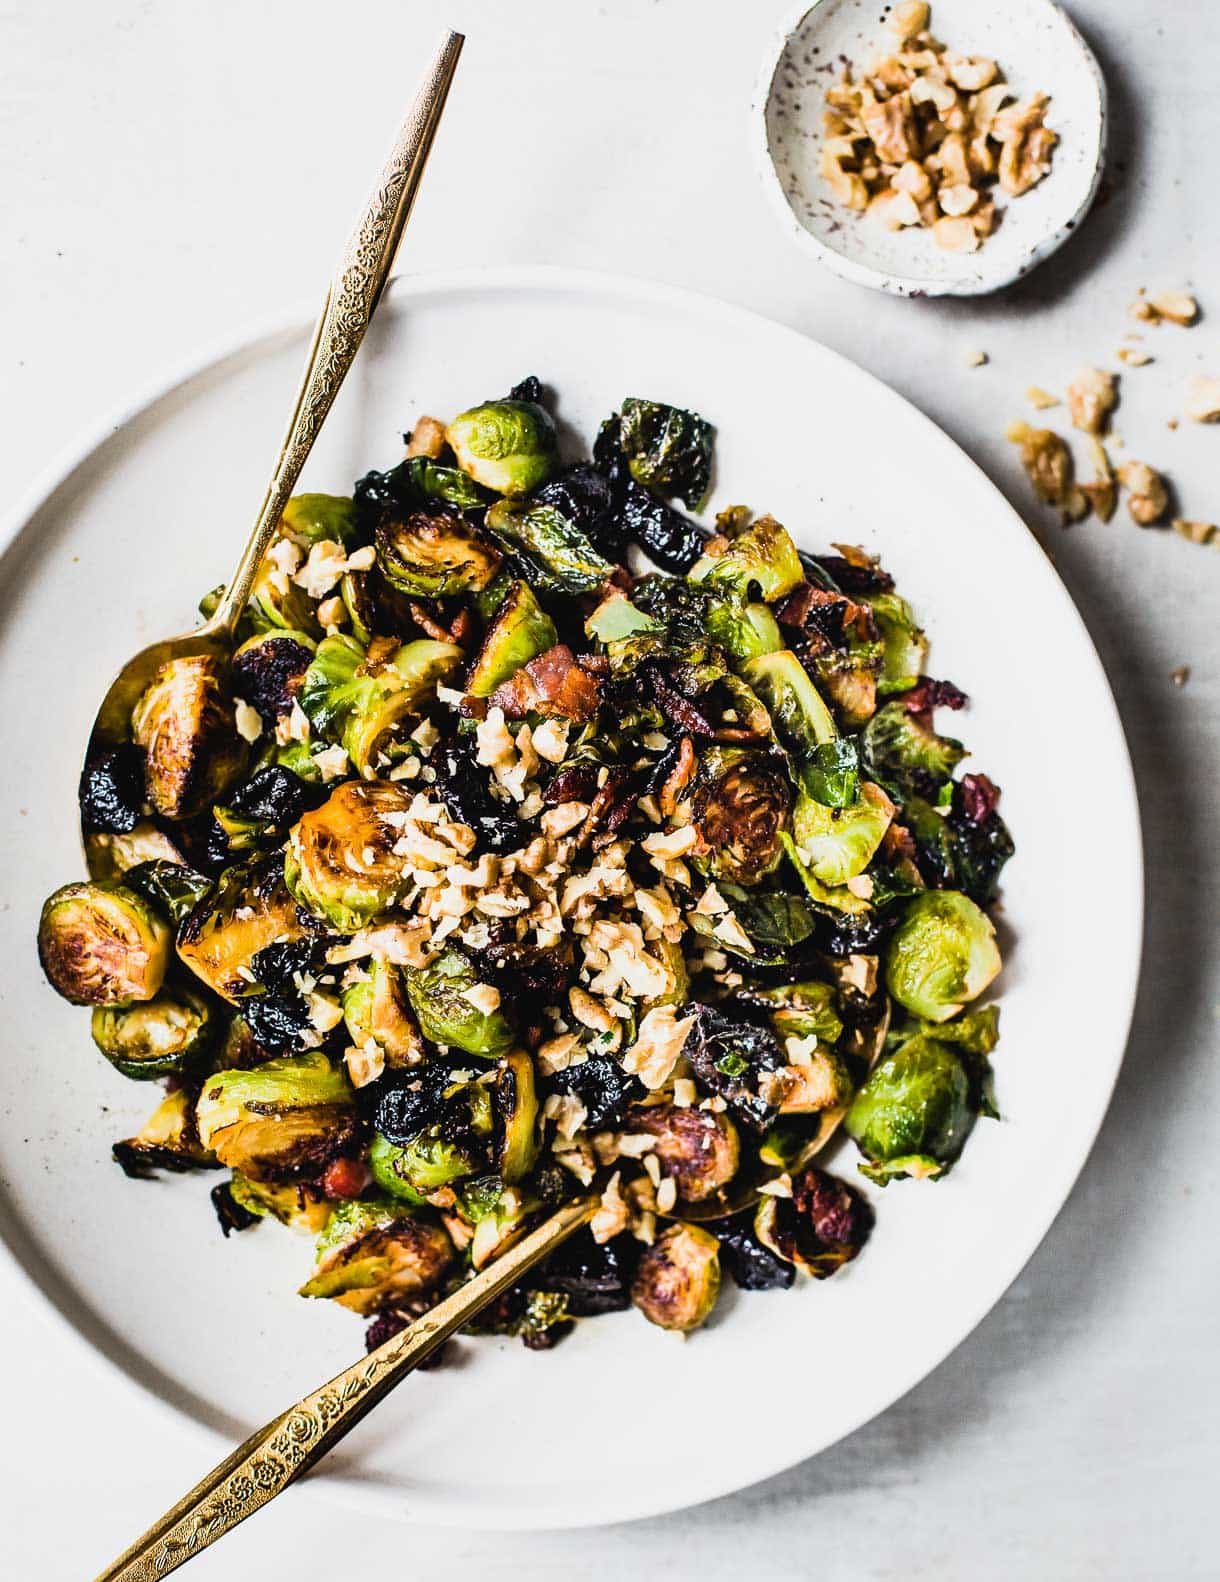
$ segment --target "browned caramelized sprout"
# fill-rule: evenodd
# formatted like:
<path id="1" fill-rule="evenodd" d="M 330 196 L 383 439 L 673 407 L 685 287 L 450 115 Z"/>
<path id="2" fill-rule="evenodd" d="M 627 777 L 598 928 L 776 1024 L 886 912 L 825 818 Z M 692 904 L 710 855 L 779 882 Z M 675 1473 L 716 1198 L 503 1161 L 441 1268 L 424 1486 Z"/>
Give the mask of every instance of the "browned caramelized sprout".
<path id="1" fill-rule="evenodd" d="M 301 1289 L 302 1296 L 328 1298 L 361 1315 L 368 1316 L 399 1301 L 433 1291 L 453 1262 L 454 1248 L 443 1226 L 388 1201 L 353 1200 L 335 1208 L 317 1242 L 317 1262 L 313 1276 Z"/>
<path id="2" fill-rule="evenodd" d="M 133 738 L 145 755 L 145 781 L 147 796 L 157 813 L 168 819 L 185 819 L 205 809 L 240 777 L 248 758 L 247 744 L 237 732 L 235 711 L 222 661 L 210 654 L 173 659 L 160 668 L 132 713 Z"/>
<path id="3" fill-rule="evenodd" d="M 171 932 L 163 919 L 140 895 L 120 883 L 108 882 L 67 884 L 50 896 L 42 910 L 38 939 L 40 962 L 55 991 L 75 1004 L 95 1006 L 122 1006 L 152 999 L 161 987 L 170 954 Z"/>
<path id="4" fill-rule="evenodd" d="M 720 1286 L 719 1243 L 715 1236 L 698 1226 L 680 1222 L 669 1226 L 642 1255 L 631 1290 L 632 1301 L 648 1320 L 659 1327 L 687 1332 L 705 1323 L 715 1304 Z"/>
<path id="5" fill-rule="evenodd" d="M 727 1115 L 694 1108 L 681 1108 L 669 1103 L 634 1107 L 627 1115 L 623 1130 L 632 1133 L 647 1133 L 655 1139 L 653 1151 L 661 1167 L 662 1175 L 674 1179 L 679 1200 L 690 1203 L 703 1201 L 728 1184 L 738 1171 L 740 1147 L 737 1129 Z"/>
<path id="6" fill-rule="evenodd" d="M 254 1181 L 283 1182 L 317 1173 L 350 1144 L 358 1132 L 352 1090 L 343 1071 L 332 1066 L 323 1053 L 313 1050 L 299 1056 L 269 1060 L 250 1070 L 233 1069 L 220 1072 L 205 1080 L 196 1105 L 196 1121 L 201 1141 L 227 1166 Z"/>

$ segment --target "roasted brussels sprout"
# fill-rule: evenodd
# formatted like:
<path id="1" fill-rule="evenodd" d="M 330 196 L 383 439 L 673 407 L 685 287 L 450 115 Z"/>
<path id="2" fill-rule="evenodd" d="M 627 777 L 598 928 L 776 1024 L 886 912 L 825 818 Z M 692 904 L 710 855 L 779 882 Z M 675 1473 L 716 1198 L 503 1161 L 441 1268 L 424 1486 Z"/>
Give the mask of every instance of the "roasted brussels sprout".
<path id="1" fill-rule="evenodd" d="M 426 638 L 410 642 L 381 657 L 348 635 L 334 635 L 323 640 L 305 674 L 299 694 L 300 705 L 318 735 L 342 745 L 356 772 L 369 779 L 378 768 L 403 755 L 406 722 L 417 719 L 423 707 L 434 699 L 436 685 L 454 671 L 462 659 L 462 650 L 455 645 Z"/>
<path id="2" fill-rule="evenodd" d="M 403 1299 L 434 1290 L 441 1283 L 454 1258 L 453 1246 L 443 1227 L 388 1201 L 353 1200 L 334 1209 L 317 1243 L 317 1260 L 313 1276 L 300 1290 L 302 1296 L 328 1298 L 353 1311 L 366 1316 Z"/>
<path id="3" fill-rule="evenodd" d="M 530 1171 L 537 1160 L 541 1142 L 538 1121 L 539 1115 L 534 1066 L 530 1053 L 521 1049 L 515 1049 L 502 1056 L 498 1064 L 492 1092 L 496 1132 L 495 1154 L 499 1176 L 508 1186 L 516 1183 Z"/>
<path id="4" fill-rule="evenodd" d="M 416 1065 L 423 1059 L 425 1051 L 421 1035 L 410 1008 L 400 969 L 380 957 L 369 961 L 366 978 L 350 985 L 343 993 L 342 1008 L 348 1036 L 356 1047 L 366 1051 L 371 1044 L 389 1066 L 395 1068 Z"/>
<path id="5" fill-rule="evenodd" d="M 841 885 L 863 873 L 875 855 L 892 820 L 892 814 L 882 807 L 863 800 L 849 807 L 830 807 L 802 793 L 797 800 L 793 816 L 793 836 L 804 860 L 814 875 L 825 885 Z"/>
<path id="6" fill-rule="evenodd" d="M 701 1202 L 712 1196 L 731 1181 L 738 1169 L 740 1148 L 737 1130 L 728 1116 L 696 1108 L 680 1108 L 670 1103 L 632 1106 L 624 1120 L 623 1130 L 632 1134 L 647 1133 L 655 1139 L 653 1150 L 663 1175 L 674 1179 L 679 1199 L 687 1204 Z"/>
<path id="7" fill-rule="evenodd" d="M 248 758 L 248 746 L 237 732 L 234 708 L 222 662 L 209 654 L 170 659 L 156 674 L 132 712 L 133 740 L 144 751 L 145 789 L 149 801 L 160 816 L 173 820 L 189 818 L 215 801 L 242 775 Z"/>
<path id="8" fill-rule="evenodd" d="M 778 762 L 760 753 L 738 751 L 706 753 L 689 805 L 691 816 L 710 855 L 704 860 L 709 871 L 718 878 L 746 885 L 754 884 L 777 867 L 784 853 L 778 836 L 788 821 L 791 793 Z"/>
<path id="9" fill-rule="evenodd" d="M 176 927 L 212 889 L 214 880 L 180 862 L 155 859 L 130 867 L 123 876 L 124 885 L 144 897 Z"/>
<path id="10" fill-rule="evenodd" d="M 91 876 L 100 881 L 120 879 L 135 866 L 153 861 L 181 864 L 185 862 L 184 852 L 166 833 L 148 820 L 141 820 L 130 833 L 89 832 L 85 841 L 87 866 Z"/>
<path id="11" fill-rule="evenodd" d="M 303 1233 L 316 1235 L 327 1225 L 333 1206 L 323 1198 L 311 1184 L 299 1182 L 275 1183 L 252 1180 L 236 1171 L 228 1184 L 231 1197 L 246 1214 L 260 1218 L 270 1216 L 289 1228 Z"/>
<path id="12" fill-rule="evenodd" d="M 612 588 L 585 621 L 586 635 L 605 644 L 619 641 L 658 629 L 658 623 L 638 608 L 620 589 Z"/>
<path id="13" fill-rule="evenodd" d="M 112 1156 L 128 1176 L 134 1179 L 149 1179 L 159 1168 L 175 1172 L 217 1168 L 218 1162 L 213 1153 L 201 1143 L 196 1126 L 192 1094 L 181 1088 L 165 1095 L 137 1135 L 113 1145 Z"/>
<path id="14" fill-rule="evenodd" d="M 553 620 L 542 609 L 528 583 L 517 579 L 508 592 L 487 629 L 467 681 L 467 693 L 477 697 L 487 697 L 522 666 L 554 646 L 559 640 Z"/>
<path id="15" fill-rule="evenodd" d="M 730 588 L 744 599 L 760 598 L 769 604 L 790 593 L 804 581 L 804 573 L 796 546 L 785 528 L 772 517 L 763 516 L 738 537 L 724 554 L 716 558 L 704 557 L 689 572 L 692 581 Z"/>
<path id="16" fill-rule="evenodd" d="M 465 1161 L 459 1161 L 452 1174 L 431 1168 L 433 1163 L 426 1152 L 413 1151 L 408 1147 L 393 1143 L 378 1131 L 371 1140 L 368 1163 L 374 1183 L 380 1190 L 396 1200 L 418 1206 L 425 1203 L 427 1192 L 469 1173 Z M 414 1185 L 417 1178 L 422 1186 Z"/>
<path id="17" fill-rule="evenodd" d="M 959 1156 L 976 1118 L 969 1075 L 957 1051 L 932 1036 L 916 1035 L 880 1061 L 860 1089 L 847 1112 L 844 1126 L 868 1161 L 859 1167 L 862 1173 L 883 1186 L 892 1177 L 905 1175 L 917 1178 L 938 1177 Z"/>
<path id="18" fill-rule="evenodd" d="M 741 998 L 751 1005 L 761 1007 L 769 1012 L 772 1022 L 780 1036 L 815 1037 L 827 1044 L 835 1044 L 843 1032 L 843 1022 L 838 1012 L 836 991 L 831 984 L 808 979 L 769 988 L 752 988 L 742 991 Z"/>
<path id="19" fill-rule="evenodd" d="M 305 547 L 327 540 L 347 546 L 355 534 L 354 509 L 351 497 L 315 493 L 305 493 L 291 498 L 285 506 L 280 519 L 281 530 Z"/>
<path id="20" fill-rule="evenodd" d="M 810 780 L 811 773 L 822 762 L 818 753 L 824 748 L 837 749 L 838 732 L 832 714 L 818 693 L 808 673 L 792 650 L 780 650 L 759 656 L 742 666 L 745 678 L 770 713 L 772 726 L 779 740 L 791 755 L 794 772 L 809 794 L 814 797 L 824 787 Z M 855 786 L 846 800 L 854 800 Z"/>
<path id="21" fill-rule="evenodd" d="M 866 600 L 883 640 L 882 668 L 877 680 L 877 689 L 882 695 L 907 691 L 915 685 L 922 673 L 928 645 L 925 635 L 916 622 L 910 605 L 896 593 L 889 592 L 873 595 Z"/>
<path id="22" fill-rule="evenodd" d="M 745 603 L 736 597 L 726 596 L 707 600 L 707 632 L 735 661 L 742 663 L 783 649 L 785 645 L 779 626 L 766 604 L 756 602 Z"/>
<path id="23" fill-rule="evenodd" d="M 239 646 L 233 657 L 232 678 L 234 693 L 255 709 L 267 726 L 289 713 L 316 650 L 315 640 L 304 632 L 276 629 L 254 635 Z"/>
<path id="24" fill-rule="evenodd" d="M 341 783 L 322 806 L 304 815 L 290 833 L 284 875 L 289 891 L 301 905 L 341 933 L 354 933 L 395 902 L 404 881 L 404 861 L 393 851 L 410 798 L 389 782 L 350 782 Z"/>
<path id="25" fill-rule="evenodd" d="M 631 1289 L 631 1300 L 648 1320 L 662 1328 L 689 1332 L 705 1322 L 715 1305 L 720 1286 L 719 1243 L 714 1235 L 698 1226 L 676 1222 L 663 1231 L 641 1257 Z"/>
<path id="26" fill-rule="evenodd" d="M 921 713 L 912 713 L 905 700 L 894 699 L 884 704 L 867 724 L 861 736 L 864 764 L 871 777 L 901 795 L 935 795 L 965 754 L 962 744 L 956 740 L 938 735 Z"/>
<path id="27" fill-rule="evenodd" d="M 543 484 L 555 469 L 557 458 L 557 439 L 554 423 L 545 409 L 535 401 L 506 399 L 488 402 L 457 415 L 447 427 L 445 436 L 463 472 L 484 487 L 513 498 L 526 495 Z"/>
<path id="28" fill-rule="evenodd" d="M 991 920 L 965 895 L 952 891 L 930 891 L 911 900 L 890 942 L 885 980 L 890 993 L 901 1005 L 929 1022 L 941 1023 L 956 1015 L 966 1003 L 976 998 L 998 974 L 1002 965 Z"/>
<path id="29" fill-rule="evenodd" d="M 492 1090 L 486 1081 L 474 1080 L 468 1070 L 452 1070 L 446 1062 L 431 1061 L 414 1071 L 394 1073 L 382 1080 L 372 1116 L 383 1141 L 374 1140 L 372 1164 L 376 1178 L 391 1192 L 396 1181 L 420 1198 L 461 1179 L 485 1175 L 492 1169 L 497 1127 Z"/>
<path id="30" fill-rule="evenodd" d="M 618 440 L 634 480 L 663 494 L 681 498 L 690 509 L 699 510 L 709 488 L 714 432 L 713 426 L 696 413 L 649 400 L 629 398 L 622 403 Z"/>
<path id="31" fill-rule="evenodd" d="M 209 1052 L 218 1035 L 218 1019 L 211 1003 L 201 994 L 186 988 L 160 991 L 152 1000 L 129 1006 L 96 1006 L 90 1024 L 93 1040 L 107 1060 L 123 1075 L 136 1080 L 152 1080 L 196 1066 Z"/>
<path id="32" fill-rule="evenodd" d="M 143 758 L 134 743 L 126 742 L 91 757 L 83 769 L 78 793 L 82 827 L 88 832 L 94 831 L 115 834 L 130 834 L 141 820 L 144 803 Z"/>
<path id="33" fill-rule="evenodd" d="M 873 1214 L 866 1200 L 849 1185 L 812 1165 L 792 1180 L 792 1199 L 764 1195 L 756 1211 L 754 1227 L 756 1238 L 771 1252 L 817 1279 L 825 1279 L 858 1255 L 873 1227 Z"/>
<path id="34" fill-rule="evenodd" d="M 407 970 L 407 994 L 424 1036 L 434 1042 L 491 1060 L 505 1053 L 514 1041 L 513 1030 L 503 1011 L 497 1006 L 488 1010 L 475 1003 L 469 993 L 480 985 L 480 977 L 470 957 L 459 948 L 450 947 L 426 967 Z"/>
<path id="35" fill-rule="evenodd" d="M 486 525 L 500 547 L 516 561 L 532 585 L 544 593 L 582 594 L 599 590 L 615 570 L 612 564 L 604 559 L 584 533 L 552 505 L 523 504 L 502 499 L 487 512 Z"/>
<path id="36" fill-rule="evenodd" d="M 171 934 L 166 922 L 140 893 L 120 883 L 107 882 L 66 884 L 54 893 L 42 907 L 38 937 L 39 958 L 48 980 L 60 995 L 75 1004 L 95 1006 L 123 1006 L 152 999 L 160 989 L 170 956 Z"/>
<path id="37" fill-rule="evenodd" d="M 285 884 L 281 859 L 276 855 L 248 866 L 231 868 L 222 875 L 215 890 L 205 896 L 188 915 L 178 931 L 177 955 L 210 989 L 232 1002 L 250 994 L 255 980 L 251 964 L 257 953 L 274 942 L 298 938 L 304 932 L 292 897 Z"/>
<path id="38" fill-rule="evenodd" d="M 322 1052 L 312 1051 L 295 1057 L 270 1060 L 250 1070 L 231 1069 L 217 1073 L 205 1081 L 196 1104 L 196 1118 L 200 1139 L 227 1166 L 254 1181 L 283 1182 L 314 1174 L 353 1142 L 358 1130 L 352 1089 L 343 1070 L 333 1067 Z"/>
<path id="39" fill-rule="evenodd" d="M 442 512 L 431 514 L 417 510 L 402 520 L 389 521 L 378 527 L 376 536 L 377 564 L 390 587 L 417 598 L 440 598 L 479 591 L 491 582 L 501 562 L 495 549 L 471 530 L 460 517 Z"/>

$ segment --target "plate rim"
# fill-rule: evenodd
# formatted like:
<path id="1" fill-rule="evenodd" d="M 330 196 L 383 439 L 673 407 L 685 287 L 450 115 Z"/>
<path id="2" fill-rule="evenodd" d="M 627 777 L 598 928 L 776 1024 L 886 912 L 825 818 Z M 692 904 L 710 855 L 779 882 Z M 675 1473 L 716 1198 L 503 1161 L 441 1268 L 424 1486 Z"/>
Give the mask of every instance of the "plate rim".
<path id="1" fill-rule="evenodd" d="M 642 1487 L 626 1500 L 617 1494 L 576 1511 L 554 1510 L 547 1516 L 457 1502 L 446 1496 L 339 1475 L 311 1477 L 307 1487 L 332 1502 L 406 1522 L 492 1531 L 554 1531 L 645 1519 L 688 1509 L 756 1485 L 828 1450 L 892 1407 L 943 1364 L 1005 1296 L 1061 1214 L 1094 1147 L 1125 1057 L 1141 978 L 1145 905 L 1143 838 L 1136 781 L 1121 715 L 1096 644 L 1057 569 L 1017 510 L 979 464 L 924 412 L 875 374 L 801 330 L 754 309 L 705 293 L 624 273 L 547 264 L 519 266 L 471 266 L 394 274 L 386 287 L 397 301 L 464 292 L 554 289 L 608 299 L 641 301 L 702 315 L 806 348 L 843 366 L 922 425 L 927 442 L 965 464 L 990 493 L 1017 530 L 1040 551 L 1066 617 L 1076 625 L 1109 707 L 1123 776 L 1111 789 L 1116 815 L 1124 825 L 1131 897 L 1123 949 L 1122 995 L 1108 1080 L 1097 1087 L 1080 1156 L 1057 1180 L 1056 1188 L 1008 1259 L 1001 1284 L 967 1308 L 905 1388 L 880 1405 L 868 1403 L 827 1443 L 793 1457 L 787 1449 L 756 1463 L 747 1474 L 686 1476 L 652 1499 Z M 108 441 L 150 409 L 196 379 L 278 337 L 297 336 L 313 322 L 312 313 L 278 311 L 219 338 L 176 362 L 172 373 L 148 380 L 54 455 L 0 518 L 0 557 L 8 556 L 37 516 Z M 92 1342 L 46 1290 L 0 1221 L 0 1243 L 19 1290 L 35 1307 L 53 1312 L 56 1327 L 105 1377 L 124 1380 L 160 1413 L 220 1455 L 232 1448 L 227 1438 L 164 1397 Z"/>

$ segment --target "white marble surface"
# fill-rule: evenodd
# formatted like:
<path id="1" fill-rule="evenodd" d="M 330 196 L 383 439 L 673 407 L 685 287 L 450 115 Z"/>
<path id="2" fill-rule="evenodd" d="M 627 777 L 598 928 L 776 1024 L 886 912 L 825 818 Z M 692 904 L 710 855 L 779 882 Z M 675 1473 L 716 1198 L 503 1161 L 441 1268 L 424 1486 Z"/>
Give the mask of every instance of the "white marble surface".
<path id="1" fill-rule="evenodd" d="M 1016 291 L 969 304 L 888 301 L 821 273 L 779 233 L 754 176 L 743 122 L 762 50 L 784 6 L 779 0 L 520 0 L 351 0 L 342 8 L 315 0 L 62 0 L 42 6 L 0 4 L 1 386 L 5 496 L 16 497 L 56 452 L 125 396 L 239 327 L 316 296 L 352 209 L 437 27 L 447 21 L 469 32 L 468 49 L 403 261 L 407 268 L 543 260 L 654 275 L 746 303 L 816 335 L 887 379 L 942 423 L 1025 509 L 1028 496 L 1002 432 L 1031 381 L 1058 390 L 1081 363 L 1113 361 L 1134 289 L 1194 286 L 1211 313 L 1195 331 L 1158 331 L 1153 366 L 1127 373 L 1119 425 L 1128 450 L 1172 471 L 1189 516 L 1220 518 L 1220 429 L 1165 428 L 1192 372 L 1220 372 L 1220 211 L 1214 201 L 1220 8 L 1211 0 L 1078 0 L 1070 8 L 1107 69 L 1114 113 L 1113 194 L 1076 241 Z M 1220 1576 L 1213 1521 L 1220 1413 L 1216 1044 L 1220 998 L 1214 954 L 1220 869 L 1213 790 L 1220 775 L 1216 618 L 1220 555 L 1119 520 L 1062 531 L 1027 512 L 1082 608 L 1109 668 L 1132 743 L 1145 815 L 1150 900 L 1144 977 L 1134 1036 L 1111 1114 L 1075 1194 L 1025 1274 L 972 1338 L 909 1398 L 835 1449 L 765 1485 L 691 1513 L 587 1535 L 440 1534 L 344 1516 L 303 1486 L 193 1565 L 196 1578 L 330 1577 L 393 1568 L 453 1578 L 668 1575 L 717 1582 L 744 1574 L 855 1579 L 1199 1578 Z M 46 1582 L 89 1576 L 202 1472 L 196 1444 L 58 1338 L 0 1265 L 0 1310 L 6 1357 L 0 1572 Z M 1047 790 L 1089 839 L 1089 765 L 1046 764 Z M 1064 896 L 1088 930 L 1089 896 Z M 1185 662 L 1193 675 L 1180 691 L 1168 673 Z M 964 368 L 972 348 L 989 352 L 986 368 Z"/>

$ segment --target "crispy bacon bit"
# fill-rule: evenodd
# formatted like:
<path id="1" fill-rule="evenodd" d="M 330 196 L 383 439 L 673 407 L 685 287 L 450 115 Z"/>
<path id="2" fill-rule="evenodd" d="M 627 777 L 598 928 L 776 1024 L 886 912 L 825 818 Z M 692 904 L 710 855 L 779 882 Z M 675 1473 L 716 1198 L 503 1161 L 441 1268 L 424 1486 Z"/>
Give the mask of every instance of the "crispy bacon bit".
<path id="1" fill-rule="evenodd" d="M 902 699 L 904 707 L 909 714 L 918 717 L 930 716 L 932 710 L 938 707 L 960 710 L 968 703 L 968 697 L 954 683 L 924 678 L 913 688 L 904 694 Z"/>
<path id="2" fill-rule="evenodd" d="M 333 1201 L 357 1198 L 368 1180 L 368 1173 L 362 1161 L 346 1157 L 339 1157 L 331 1162 L 322 1175 L 320 1182 L 321 1190 L 326 1198 Z"/>
<path id="3" fill-rule="evenodd" d="M 480 721 L 486 718 L 488 707 L 488 699 L 467 694 L 462 698 L 458 711 L 463 718 L 472 719 Z"/>
<path id="4" fill-rule="evenodd" d="M 638 787 L 633 788 L 631 771 L 622 765 L 608 769 L 606 781 L 595 794 L 589 812 L 576 837 L 578 847 L 584 847 L 598 830 L 613 834 L 625 821 L 635 806 L 639 792 Z"/>
<path id="5" fill-rule="evenodd" d="M 664 715 L 683 732 L 695 737 L 712 737 L 715 733 L 715 729 L 698 708 L 665 680 L 656 666 L 649 666 L 647 672 L 656 702 Z"/>
<path id="6" fill-rule="evenodd" d="M 452 642 L 460 645 L 468 642 L 473 632 L 473 619 L 469 610 L 462 608 L 447 627 L 439 617 L 439 612 L 435 612 L 421 601 L 411 600 L 407 603 L 413 620 L 428 636 L 438 641 Z"/>
<path id="7" fill-rule="evenodd" d="M 966 819 L 972 824 L 981 826 L 995 811 L 999 797 L 999 789 L 986 774 L 964 774 L 960 783 L 962 810 Z"/>
<path id="8" fill-rule="evenodd" d="M 508 718 L 522 718 L 530 713 L 564 717 L 579 724 L 594 715 L 600 700 L 598 681 L 580 666 L 567 644 L 557 644 L 528 663 L 495 691 L 490 701 L 502 709 Z"/>
<path id="9" fill-rule="evenodd" d="M 896 822 L 891 822 L 882 839 L 881 848 L 883 855 L 892 860 L 908 859 L 913 861 L 917 855 L 917 848 L 912 835 L 906 827 Z"/>

